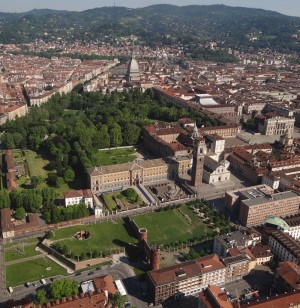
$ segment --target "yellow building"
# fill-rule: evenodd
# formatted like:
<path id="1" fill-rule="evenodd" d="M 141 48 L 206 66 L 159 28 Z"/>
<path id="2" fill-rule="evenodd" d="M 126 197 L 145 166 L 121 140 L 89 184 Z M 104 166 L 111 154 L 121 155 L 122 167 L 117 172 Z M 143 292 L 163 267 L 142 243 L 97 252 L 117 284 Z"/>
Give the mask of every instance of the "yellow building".
<path id="1" fill-rule="evenodd" d="M 184 175 L 186 175 L 191 166 L 191 158 L 186 156 L 187 157 L 169 158 L 147 160 L 139 162 L 135 162 L 91 168 L 87 170 L 90 184 L 90 189 L 95 193 L 100 193 L 108 191 L 121 189 L 127 186 L 143 184 L 150 184 L 156 182 L 167 180 L 174 180 Z"/>

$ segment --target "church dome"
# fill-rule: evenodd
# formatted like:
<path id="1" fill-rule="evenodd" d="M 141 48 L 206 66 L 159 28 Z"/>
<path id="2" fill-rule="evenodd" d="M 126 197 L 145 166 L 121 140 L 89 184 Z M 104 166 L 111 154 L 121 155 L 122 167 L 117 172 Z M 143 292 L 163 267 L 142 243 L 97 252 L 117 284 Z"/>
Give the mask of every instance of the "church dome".
<path id="1" fill-rule="evenodd" d="M 135 60 L 135 55 L 133 52 L 132 57 L 129 63 L 127 71 L 126 76 L 127 81 L 131 82 L 132 81 L 140 81 L 140 72 L 138 63 L 136 59 Z"/>
<path id="2" fill-rule="evenodd" d="M 138 63 L 135 58 L 132 58 L 129 63 L 128 70 L 129 74 L 134 73 L 139 73 L 139 67 Z"/>

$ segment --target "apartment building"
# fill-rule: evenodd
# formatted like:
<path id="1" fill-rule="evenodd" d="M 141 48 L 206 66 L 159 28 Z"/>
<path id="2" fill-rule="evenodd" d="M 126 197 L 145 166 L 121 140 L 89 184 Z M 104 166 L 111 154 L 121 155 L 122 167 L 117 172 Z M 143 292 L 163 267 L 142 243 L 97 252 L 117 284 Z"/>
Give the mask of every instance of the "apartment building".
<path id="1" fill-rule="evenodd" d="M 209 285 L 208 288 L 204 290 L 199 293 L 199 297 L 198 308 L 231 308 L 233 307 L 224 291 L 222 291 L 220 287 L 213 285 Z"/>
<path id="2" fill-rule="evenodd" d="M 254 233 L 246 234 L 238 230 L 221 236 L 215 237 L 214 242 L 213 252 L 215 253 L 222 258 L 226 257 L 227 256 L 230 249 L 235 248 L 241 249 L 246 248 L 259 242 L 260 242 L 261 238 L 260 234 Z"/>
<path id="3" fill-rule="evenodd" d="M 276 258 L 280 261 L 289 261 L 293 262 L 298 265 L 300 265 L 300 242 L 295 240 L 289 235 L 280 230 L 276 230 L 270 235 L 269 240 L 269 246 L 272 252 Z"/>
<path id="4" fill-rule="evenodd" d="M 248 227 L 261 225 L 264 223 L 266 216 L 274 216 L 285 217 L 290 215 L 294 215 L 299 213 L 300 196 L 296 193 L 292 191 L 288 191 L 271 194 L 264 193 L 263 191 L 255 189 L 250 189 L 247 191 L 243 191 L 244 199 L 245 200 L 241 200 L 239 212 L 239 219 L 242 225 Z"/>
<path id="5" fill-rule="evenodd" d="M 148 272 L 147 279 L 149 291 L 155 305 L 160 304 L 170 298 L 177 300 L 188 295 L 193 295 L 205 289 L 209 285 L 213 284 L 219 286 L 224 285 L 226 277 L 226 267 L 216 254 L 210 255 L 190 261 L 175 265 L 170 267 Z"/>

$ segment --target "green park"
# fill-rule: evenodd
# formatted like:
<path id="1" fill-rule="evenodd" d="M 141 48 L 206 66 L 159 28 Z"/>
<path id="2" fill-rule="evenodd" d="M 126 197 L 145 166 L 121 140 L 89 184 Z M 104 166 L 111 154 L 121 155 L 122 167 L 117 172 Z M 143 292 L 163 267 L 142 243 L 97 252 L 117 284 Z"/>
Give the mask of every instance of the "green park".
<path id="1" fill-rule="evenodd" d="M 146 214 L 135 216 L 133 219 L 140 228 L 146 228 L 148 231 L 148 240 L 151 245 L 160 245 L 162 248 L 167 246 L 172 247 L 177 247 L 184 243 L 191 245 L 201 242 L 213 237 L 216 233 L 216 225 L 221 229 L 224 228 L 223 233 L 228 227 L 228 222 L 222 218 L 211 208 L 199 201 L 192 205 L 172 206 L 168 208 L 161 208 L 157 210 Z M 77 226 L 59 229 L 51 232 L 49 238 L 49 242 L 55 250 L 57 246 L 64 249 L 64 254 L 76 261 L 96 257 L 102 257 L 125 251 L 132 254 L 132 247 L 136 245 L 137 240 L 132 234 L 128 225 L 122 220 L 116 221 L 109 221 L 93 225 Z M 34 249 L 37 243 L 37 239 L 32 239 L 23 243 L 11 244 L 5 244 L 5 254 L 7 281 L 9 286 L 19 285 L 28 281 L 33 281 L 38 280 L 42 275 L 44 278 L 62 274 L 66 274 L 64 269 L 47 258 L 43 257 Z M 83 240 L 78 240 L 75 236 L 78 231 L 88 231 L 89 237 Z M 195 209 L 196 207 L 206 214 L 204 218 L 196 214 Z"/>
<path id="2" fill-rule="evenodd" d="M 136 158 L 135 149 L 132 147 L 126 147 L 128 148 L 123 148 L 104 150 L 100 150 L 94 153 L 93 156 L 93 160 L 95 165 L 97 166 L 101 166 L 117 164 L 131 162 L 135 160 Z"/>

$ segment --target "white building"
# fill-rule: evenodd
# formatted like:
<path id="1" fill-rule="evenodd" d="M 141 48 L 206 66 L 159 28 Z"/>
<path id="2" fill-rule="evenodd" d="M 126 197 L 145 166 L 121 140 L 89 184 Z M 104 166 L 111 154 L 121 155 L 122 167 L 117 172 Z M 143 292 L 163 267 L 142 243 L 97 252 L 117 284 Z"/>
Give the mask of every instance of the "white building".
<path id="1" fill-rule="evenodd" d="M 230 164 L 227 160 L 219 162 L 208 156 L 205 156 L 204 161 L 203 178 L 203 182 L 210 184 L 213 183 L 217 183 L 227 181 L 231 180 L 230 179 L 230 172 L 228 169 Z"/>
<path id="2" fill-rule="evenodd" d="M 92 193 L 90 189 L 85 189 L 87 190 L 79 190 L 67 192 L 64 192 L 64 196 L 65 204 L 66 207 L 79 204 L 81 203 L 85 203 L 87 207 L 92 208 L 93 208 L 93 198 Z"/>
<path id="3" fill-rule="evenodd" d="M 284 231 L 277 230 L 270 235 L 269 240 L 269 246 L 271 250 L 274 255 L 278 260 L 279 261 L 289 261 L 293 262 L 298 265 L 300 265 L 300 242 L 296 240 L 295 240 L 289 235 L 283 232 Z"/>

